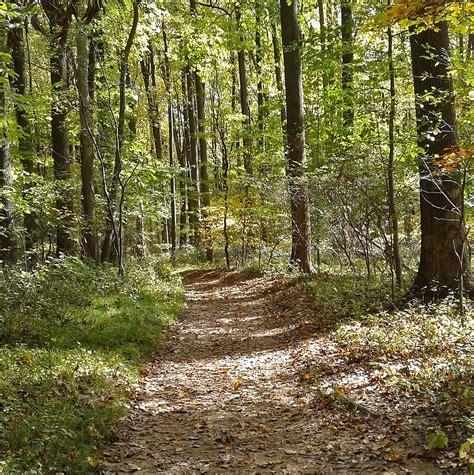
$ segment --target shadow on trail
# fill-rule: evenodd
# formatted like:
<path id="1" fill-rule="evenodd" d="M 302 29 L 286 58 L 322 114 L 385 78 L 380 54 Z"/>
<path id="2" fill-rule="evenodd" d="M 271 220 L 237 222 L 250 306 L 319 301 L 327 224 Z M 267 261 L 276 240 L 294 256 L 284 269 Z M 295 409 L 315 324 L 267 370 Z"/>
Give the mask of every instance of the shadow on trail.
<path id="1" fill-rule="evenodd" d="M 254 273 L 213 270 L 211 271 L 189 271 L 182 274 L 187 288 L 188 305 L 182 321 L 186 322 L 186 332 L 180 330 L 182 346 L 169 348 L 169 353 L 163 357 L 162 361 L 189 361 L 193 359 L 210 359 L 243 356 L 286 348 L 290 342 L 295 343 L 303 341 L 312 336 L 303 318 L 312 312 L 309 301 L 306 308 L 301 309 L 301 315 L 274 316 L 274 306 L 278 305 L 276 293 L 267 293 L 268 285 L 263 276 Z M 212 311 L 212 319 L 208 316 Z M 244 292 L 240 290 L 244 285 Z"/>
<path id="2" fill-rule="evenodd" d="M 129 415 L 120 428 L 118 441 L 106 452 L 105 473 L 126 473 L 139 470 L 143 473 L 292 473 L 401 473 L 399 464 L 384 458 L 384 450 L 406 450 L 400 445 L 401 433 L 392 438 L 393 429 L 386 424 L 386 413 L 381 417 L 347 406 L 343 397 L 332 401 L 311 390 L 305 381 L 303 349 L 311 348 L 316 353 L 321 379 L 358 369 L 355 363 L 341 369 L 330 345 L 328 336 L 338 322 L 329 320 L 320 322 L 315 318 L 312 297 L 306 294 L 302 285 L 254 274 L 214 270 L 210 271 L 189 271 L 183 274 L 186 287 L 187 304 L 157 355 L 132 404 Z M 438 474 L 436 467 L 415 457 L 404 462 L 403 469 L 419 474 Z M 410 434 L 403 433 L 404 444 Z"/>

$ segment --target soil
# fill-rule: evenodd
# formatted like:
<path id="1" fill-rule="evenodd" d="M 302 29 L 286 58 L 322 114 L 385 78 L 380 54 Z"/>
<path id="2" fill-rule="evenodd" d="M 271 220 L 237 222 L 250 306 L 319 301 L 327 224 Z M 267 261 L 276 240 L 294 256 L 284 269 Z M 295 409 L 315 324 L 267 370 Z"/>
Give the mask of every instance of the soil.
<path id="1" fill-rule="evenodd" d="M 136 397 L 131 401 L 128 413 L 117 428 L 117 439 L 103 454 L 102 473 L 244 473 L 255 474 L 398 473 L 435 474 L 453 472 L 439 469 L 435 460 L 428 457 L 424 448 L 423 418 L 409 400 L 392 401 L 377 384 L 371 385 L 370 369 L 361 368 L 357 361 L 351 361 L 336 344 L 333 328 L 319 321 L 312 308 L 312 298 L 306 294 L 302 285 L 277 278 L 246 273 L 215 271 L 191 271 L 184 274 L 186 289 L 186 305 L 137 388 Z"/>

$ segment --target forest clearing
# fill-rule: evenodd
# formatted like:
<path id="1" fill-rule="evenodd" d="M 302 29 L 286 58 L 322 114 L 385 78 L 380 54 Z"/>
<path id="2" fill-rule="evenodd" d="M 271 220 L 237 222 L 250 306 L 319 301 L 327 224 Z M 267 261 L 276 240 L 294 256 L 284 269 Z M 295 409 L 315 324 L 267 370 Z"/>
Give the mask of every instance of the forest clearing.
<path id="1" fill-rule="evenodd" d="M 465 0 L 0 0 L 0 474 L 224 473 L 282 473 L 474 474 L 473 288 L 472 263 L 474 120 L 474 3 Z"/>

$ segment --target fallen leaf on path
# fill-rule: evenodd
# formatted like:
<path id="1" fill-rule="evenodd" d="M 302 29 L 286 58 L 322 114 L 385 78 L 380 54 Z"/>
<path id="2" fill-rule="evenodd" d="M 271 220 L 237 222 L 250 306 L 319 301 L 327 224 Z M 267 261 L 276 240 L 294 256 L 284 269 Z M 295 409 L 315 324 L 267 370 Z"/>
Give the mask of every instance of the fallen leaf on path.
<path id="1" fill-rule="evenodd" d="M 385 459 L 391 462 L 398 462 L 396 463 L 403 461 L 403 460 L 405 456 L 405 449 L 401 448 L 393 448 L 388 451 L 385 456 Z"/>
<path id="2" fill-rule="evenodd" d="M 242 385 L 242 381 L 241 377 L 238 377 L 238 378 L 234 380 L 232 387 L 234 391 L 237 391 Z"/>

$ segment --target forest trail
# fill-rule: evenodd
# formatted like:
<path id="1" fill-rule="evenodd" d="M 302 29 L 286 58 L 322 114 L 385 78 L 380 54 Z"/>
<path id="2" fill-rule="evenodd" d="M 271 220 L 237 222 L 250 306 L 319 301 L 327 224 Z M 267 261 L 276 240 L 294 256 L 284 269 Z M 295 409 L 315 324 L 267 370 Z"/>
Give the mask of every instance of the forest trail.
<path id="1" fill-rule="evenodd" d="M 139 386 L 136 399 L 132 401 L 128 415 L 117 429 L 117 440 L 103 454 L 102 473 L 296 473 L 401 473 L 434 474 L 441 473 L 432 462 L 423 456 L 423 440 L 417 438 L 416 429 L 420 422 L 409 414 L 401 402 L 392 414 L 383 400 L 384 395 L 374 393 L 376 411 L 343 400 L 325 398 L 310 384 L 313 377 L 347 379 L 348 370 L 336 375 L 334 369 L 341 365 L 341 357 L 327 329 L 310 323 L 311 301 L 300 285 L 286 285 L 274 278 L 218 270 L 186 272 L 185 276 L 187 304 Z M 361 377 L 360 367 L 349 365 L 351 374 Z M 307 366 L 320 368 L 320 376 L 312 374 Z M 401 413 L 411 421 L 400 425 Z"/>

